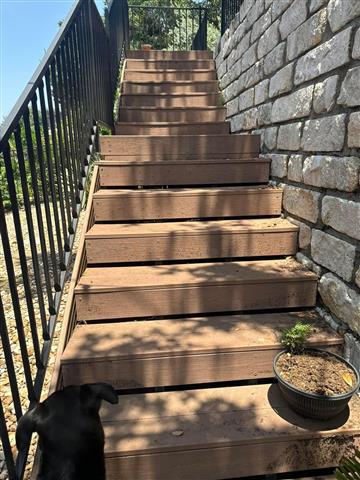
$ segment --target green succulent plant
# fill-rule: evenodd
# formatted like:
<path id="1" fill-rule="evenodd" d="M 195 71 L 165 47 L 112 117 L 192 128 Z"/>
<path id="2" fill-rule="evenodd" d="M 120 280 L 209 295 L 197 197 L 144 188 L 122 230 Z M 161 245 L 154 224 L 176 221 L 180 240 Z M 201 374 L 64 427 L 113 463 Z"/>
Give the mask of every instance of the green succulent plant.
<path id="1" fill-rule="evenodd" d="M 299 354 L 303 352 L 305 347 L 305 343 L 311 334 L 312 330 L 311 325 L 305 324 L 301 321 L 297 321 L 294 326 L 286 329 L 282 332 L 280 340 L 282 344 L 286 349 L 288 351 L 293 354 Z"/>

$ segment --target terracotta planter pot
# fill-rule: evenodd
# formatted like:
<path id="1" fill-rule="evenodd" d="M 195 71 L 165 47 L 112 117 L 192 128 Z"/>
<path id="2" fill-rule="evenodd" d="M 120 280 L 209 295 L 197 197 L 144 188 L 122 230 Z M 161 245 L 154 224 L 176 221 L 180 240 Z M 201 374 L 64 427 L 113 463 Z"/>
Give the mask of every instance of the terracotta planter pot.
<path id="1" fill-rule="evenodd" d="M 344 410 L 349 402 L 352 396 L 359 389 L 359 375 L 354 366 L 345 360 L 341 356 L 319 349 L 309 349 L 304 352 L 316 352 L 325 353 L 338 359 L 347 365 L 354 373 L 356 380 L 354 387 L 349 392 L 332 396 L 310 393 L 304 391 L 297 388 L 289 383 L 281 377 L 277 369 L 277 363 L 280 357 L 288 352 L 282 351 L 274 358 L 273 365 L 274 373 L 278 381 L 279 387 L 286 401 L 295 412 L 305 417 L 325 420 L 336 416 Z"/>

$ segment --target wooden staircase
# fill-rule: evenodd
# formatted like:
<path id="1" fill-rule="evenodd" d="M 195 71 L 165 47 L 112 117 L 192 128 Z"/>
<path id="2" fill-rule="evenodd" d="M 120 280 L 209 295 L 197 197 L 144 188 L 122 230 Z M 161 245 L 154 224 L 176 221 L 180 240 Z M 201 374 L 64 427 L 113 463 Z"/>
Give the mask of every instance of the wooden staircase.
<path id="1" fill-rule="evenodd" d="M 61 358 L 63 384 L 106 381 L 121 392 L 119 405 L 103 407 L 102 414 L 106 438 L 105 449 L 108 479 L 155 480 L 219 480 L 334 467 L 343 455 L 359 443 L 359 408 L 355 398 L 349 412 L 331 422 L 317 422 L 299 417 L 287 407 L 273 382 L 272 359 L 280 351 L 279 332 L 299 319 L 313 324 L 312 345 L 334 350 L 341 350 L 342 338 L 322 323 L 313 309 L 316 301 L 317 277 L 292 259 L 297 249 L 297 227 L 281 217 L 282 190 L 268 186 L 269 162 L 259 159 L 259 137 L 247 135 L 229 135 L 210 52 L 131 52 L 128 56 L 124 77 L 116 135 L 101 137 L 98 186 L 91 199 L 95 222 L 85 235 L 87 265 L 75 288 L 76 327 Z"/>

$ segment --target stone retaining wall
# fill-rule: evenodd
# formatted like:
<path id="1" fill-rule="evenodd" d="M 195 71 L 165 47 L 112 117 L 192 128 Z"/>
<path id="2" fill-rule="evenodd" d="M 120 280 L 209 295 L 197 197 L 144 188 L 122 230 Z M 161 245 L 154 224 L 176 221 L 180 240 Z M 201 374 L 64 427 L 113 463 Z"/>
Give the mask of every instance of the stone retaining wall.
<path id="1" fill-rule="evenodd" d="M 215 54 L 217 70 L 232 132 L 261 133 L 263 155 L 272 159 L 271 174 L 273 182 L 284 187 L 283 206 L 284 215 L 300 226 L 298 259 L 319 274 L 319 305 L 326 318 L 337 328 L 350 331 L 346 336 L 347 354 L 360 368 L 360 344 L 356 341 L 360 334 L 360 193 L 359 185 L 360 158 L 360 0 L 244 0 L 239 11 L 220 41 Z"/>

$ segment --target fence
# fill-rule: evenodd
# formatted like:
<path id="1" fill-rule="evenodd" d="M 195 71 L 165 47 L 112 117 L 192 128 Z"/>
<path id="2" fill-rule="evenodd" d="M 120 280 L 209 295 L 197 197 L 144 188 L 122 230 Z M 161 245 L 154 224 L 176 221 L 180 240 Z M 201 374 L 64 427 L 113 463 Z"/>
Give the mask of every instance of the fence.
<path id="1" fill-rule="evenodd" d="M 243 0 L 222 0 L 221 5 L 221 35 L 224 35 L 223 34 L 229 26 L 231 21 L 235 16 L 237 12 L 239 12 L 241 4 L 243 3 Z"/>
<path id="2" fill-rule="evenodd" d="M 127 40 L 126 0 L 113 0 L 108 12 L 108 35 L 93 0 L 80 0 L 75 3 L 40 65 L 1 128 L 0 141 L 0 224 L 1 242 L 0 269 L 1 273 L 0 316 L 0 332 L 2 347 L 1 385 L 9 385 L 1 389 L 0 408 L 0 434 L 10 479 L 22 478 L 26 462 L 27 452 L 20 452 L 15 463 L 12 451 L 14 427 L 26 408 L 40 398 L 53 335 L 82 200 L 96 125 L 100 121 L 112 127 L 113 121 L 113 97 L 121 53 Z M 20 357 L 21 369 L 14 360 L 14 356 Z M 18 388 L 24 379 L 25 389 Z"/>

